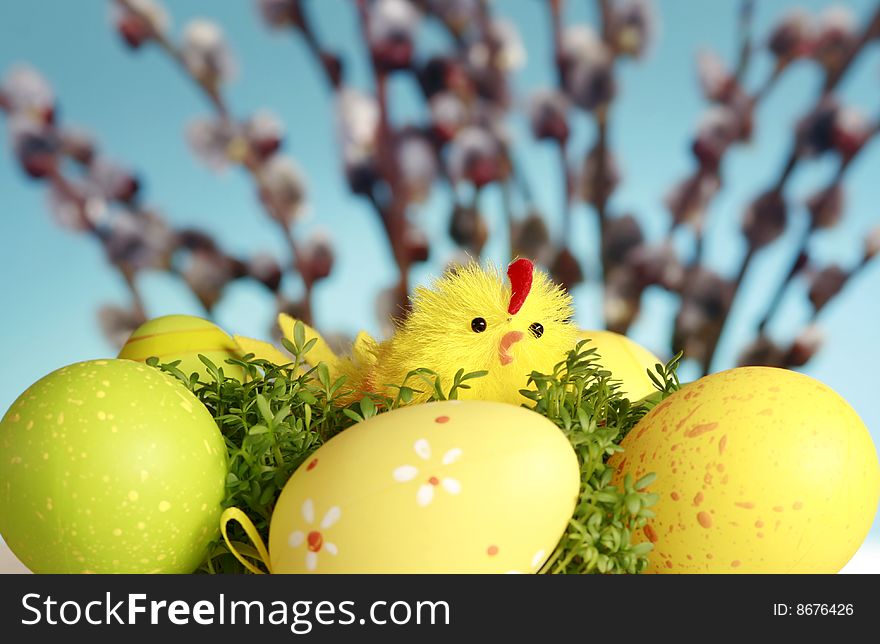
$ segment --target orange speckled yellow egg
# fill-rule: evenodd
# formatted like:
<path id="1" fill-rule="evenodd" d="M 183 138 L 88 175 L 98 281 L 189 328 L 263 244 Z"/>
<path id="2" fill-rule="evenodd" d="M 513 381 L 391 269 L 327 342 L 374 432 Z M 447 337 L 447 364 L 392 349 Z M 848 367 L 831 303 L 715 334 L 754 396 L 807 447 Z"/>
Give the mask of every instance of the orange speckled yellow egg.
<path id="1" fill-rule="evenodd" d="M 677 391 L 640 421 L 623 442 L 624 452 L 611 458 L 618 482 L 627 471 L 638 477 L 653 471 L 659 475 L 650 490 L 661 494 L 655 516 L 644 529 L 645 536 L 654 543 L 648 572 L 837 573 L 859 548 L 869 530 L 880 499 L 880 469 L 876 450 L 868 431 L 853 409 L 836 393 L 821 382 L 799 373 L 768 367 L 742 367 L 705 377 Z"/>
<path id="2" fill-rule="evenodd" d="M 273 573 L 476 573 L 535 572 L 553 551 L 572 514 L 579 489 L 579 466 L 570 444 L 558 428 L 542 416 L 517 406 L 485 401 L 448 401 L 407 407 L 381 414 L 349 429 L 330 440 L 293 474 L 280 496 L 271 522 L 269 550 Z"/>

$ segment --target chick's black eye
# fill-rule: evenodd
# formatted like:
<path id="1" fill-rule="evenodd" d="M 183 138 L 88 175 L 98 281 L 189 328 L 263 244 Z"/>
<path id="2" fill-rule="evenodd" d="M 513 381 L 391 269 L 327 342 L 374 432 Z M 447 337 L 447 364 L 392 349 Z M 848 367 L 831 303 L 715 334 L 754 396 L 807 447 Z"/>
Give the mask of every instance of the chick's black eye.
<path id="1" fill-rule="evenodd" d="M 472 330 L 476 333 L 480 333 L 486 330 L 487 327 L 487 323 L 485 319 L 481 317 L 476 317 L 471 322 L 471 326 Z"/>
<path id="2" fill-rule="evenodd" d="M 544 331 L 543 325 L 539 323 L 535 322 L 529 326 L 529 330 L 535 338 L 539 338 L 543 335 Z"/>

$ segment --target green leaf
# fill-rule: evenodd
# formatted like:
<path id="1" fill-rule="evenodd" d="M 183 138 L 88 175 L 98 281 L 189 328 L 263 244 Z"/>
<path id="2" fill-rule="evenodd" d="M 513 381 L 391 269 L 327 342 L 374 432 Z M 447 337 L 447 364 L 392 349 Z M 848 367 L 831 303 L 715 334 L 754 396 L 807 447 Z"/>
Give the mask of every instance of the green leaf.
<path id="1" fill-rule="evenodd" d="M 616 503 L 618 500 L 618 495 L 608 492 L 597 492 L 592 496 L 597 502 L 604 503 Z"/>
<path id="2" fill-rule="evenodd" d="M 305 344 L 300 351 L 300 355 L 303 356 L 309 352 L 313 348 L 317 342 L 317 338 L 310 338 Z"/>
<path id="3" fill-rule="evenodd" d="M 264 421 L 271 426 L 273 423 L 274 417 L 269 404 L 265 397 L 261 394 L 257 394 L 256 399 L 256 403 L 261 415 L 262 415 Z"/>
<path id="4" fill-rule="evenodd" d="M 376 408 L 374 403 L 372 399 L 366 396 L 361 399 L 359 404 L 361 411 L 362 416 L 364 419 L 372 417 L 376 414 Z"/>
<path id="5" fill-rule="evenodd" d="M 259 505 L 266 505 L 273 501 L 278 490 L 273 487 L 265 487 L 262 491 L 259 497 L 258 502 Z"/>
<path id="6" fill-rule="evenodd" d="M 209 373 L 217 383 L 224 381 L 222 376 L 221 372 L 218 368 L 210 359 L 205 356 L 201 354 L 197 354 L 198 359 L 205 365 Z"/>
<path id="7" fill-rule="evenodd" d="M 330 375 L 328 366 L 324 362 L 320 362 L 316 367 L 319 381 L 325 389 L 329 389 L 330 385 Z"/>
<path id="8" fill-rule="evenodd" d="M 356 422 L 361 422 L 365 419 L 356 412 L 347 408 L 342 410 L 344 415 Z"/>
<path id="9" fill-rule="evenodd" d="M 299 397 L 302 401 L 307 403 L 311 405 L 316 405 L 318 402 L 318 398 L 312 393 L 308 391 L 299 391 Z"/>
<path id="10" fill-rule="evenodd" d="M 656 478 L 656 473 L 649 473 L 644 476 L 638 480 L 635 484 L 635 489 L 642 490 L 649 486 Z"/>
<path id="11" fill-rule="evenodd" d="M 637 494 L 628 494 L 625 498 L 626 507 L 629 513 L 634 515 L 638 513 L 641 507 L 641 500 Z"/>
<path id="12" fill-rule="evenodd" d="M 633 546 L 630 550 L 631 553 L 636 556 L 643 556 L 648 554 L 653 548 L 653 544 L 650 542 L 643 542 Z"/>
<path id="13" fill-rule="evenodd" d="M 290 415 L 291 411 L 290 407 L 282 407 L 274 416 L 272 422 L 272 426 L 277 426 L 282 424 L 286 418 Z"/>
<path id="14" fill-rule="evenodd" d="M 296 348 L 298 354 L 302 354 L 305 343 L 305 329 L 304 325 L 301 321 L 297 320 L 294 325 L 294 345 Z"/>

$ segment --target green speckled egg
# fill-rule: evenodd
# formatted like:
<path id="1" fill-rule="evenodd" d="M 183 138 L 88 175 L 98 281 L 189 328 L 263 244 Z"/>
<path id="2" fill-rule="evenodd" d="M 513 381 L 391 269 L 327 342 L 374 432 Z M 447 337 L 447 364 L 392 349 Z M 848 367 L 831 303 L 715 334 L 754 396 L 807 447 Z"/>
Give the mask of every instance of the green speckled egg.
<path id="1" fill-rule="evenodd" d="M 12 405 L 0 423 L 0 533 L 18 558 L 35 573 L 190 573 L 200 564 L 208 545 L 217 535 L 227 469 L 225 443 L 209 412 L 182 384 L 153 368 L 130 360 L 85 361 L 56 370 L 27 389 Z"/>

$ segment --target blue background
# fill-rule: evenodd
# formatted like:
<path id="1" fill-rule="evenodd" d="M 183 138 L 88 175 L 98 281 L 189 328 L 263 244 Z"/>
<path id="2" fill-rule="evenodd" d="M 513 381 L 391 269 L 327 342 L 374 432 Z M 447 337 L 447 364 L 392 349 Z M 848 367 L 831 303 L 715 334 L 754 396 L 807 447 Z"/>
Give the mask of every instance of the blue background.
<path id="1" fill-rule="evenodd" d="M 257 203 L 250 178 L 234 169 L 218 176 L 196 161 L 184 139 L 187 122 L 210 111 L 195 89 L 155 47 L 130 53 L 111 27 L 107 2 L 100 0 L 0 3 L 0 73 L 25 60 L 44 74 L 60 96 L 62 122 L 82 126 L 96 133 L 106 153 L 142 173 L 147 201 L 157 204 L 175 225 L 193 225 L 213 231 L 228 250 L 246 256 L 265 249 L 284 259 L 286 249 Z M 264 106 L 278 114 L 287 125 L 286 149 L 302 166 L 309 181 L 309 218 L 295 230 L 303 237 L 316 227 L 329 231 L 338 254 L 334 273 L 315 292 L 317 325 L 328 331 L 378 330 L 374 297 L 396 279 L 379 221 L 366 203 L 349 195 L 341 170 L 332 117 L 333 99 L 304 42 L 289 32 L 269 33 L 251 2 L 178 0 L 169 4 L 175 35 L 190 18 L 206 15 L 218 21 L 228 35 L 240 72 L 227 91 L 234 114 L 243 117 Z M 116 273 L 108 269 L 99 245 L 58 228 L 48 215 L 44 188 L 24 178 L 10 155 L 6 129 L 0 128 L 0 294 L 4 306 L 0 318 L 0 411 L 34 380 L 67 363 L 113 354 L 97 327 L 96 310 L 101 303 L 127 303 L 128 294 Z M 712 46 L 728 61 L 736 54 L 737 1 L 657 3 L 662 27 L 658 41 L 645 61 L 622 64 L 620 97 L 613 109 L 611 139 L 625 177 L 611 204 L 615 210 L 636 212 L 651 238 L 661 238 L 669 224 L 662 200 L 669 188 L 693 169 L 688 140 L 705 105 L 695 81 L 694 53 Z M 744 205 L 776 177 L 790 146 L 792 124 L 813 100 L 823 77 L 814 65 L 802 62 L 789 71 L 760 108 L 753 143 L 736 148 L 724 162 L 725 189 L 711 207 L 707 254 L 714 268 L 734 275 L 745 247 L 737 228 Z M 877 372 L 880 350 L 876 337 L 880 312 L 880 262 L 873 262 L 820 316 L 828 341 L 805 371 L 833 387 L 855 407 L 880 444 Z M 828 159 L 803 164 L 789 185 L 794 224 L 783 238 L 756 259 L 735 309 L 731 335 L 721 349 L 720 361 L 729 366 L 790 259 L 799 230 L 806 222 L 802 201 L 831 177 L 836 163 Z M 847 174 L 848 206 L 844 223 L 815 239 L 812 249 L 819 261 L 837 261 L 848 267 L 860 259 L 865 231 L 880 222 L 880 144 L 874 141 Z M 519 26 L 528 52 L 527 64 L 513 76 L 516 99 L 522 108 L 530 90 L 554 83 L 548 19 L 543 4 L 532 0 L 499 0 L 494 8 Z M 372 85 L 353 5 L 346 0 L 307 1 L 320 40 L 345 54 L 350 83 L 368 90 Z M 518 159 L 555 231 L 561 202 L 558 159 L 554 147 L 532 141 L 521 109 L 509 120 Z M 217 310 L 217 321 L 230 331 L 265 338 L 274 304 L 262 291 L 243 283 L 234 285 Z M 414 272 L 419 283 L 438 271 L 454 250 L 446 235 L 450 198 L 440 188 L 414 216 L 432 240 L 433 260 Z M 840 88 L 842 99 L 876 117 L 880 109 L 880 49 L 875 44 L 855 65 Z M 675 300 L 663 293 L 650 293 L 632 336 L 665 358 Z M 153 274 L 140 279 L 151 315 L 202 312 L 188 289 L 165 274 Z M 398 123 L 424 119 L 423 103 L 412 80 L 403 76 L 392 81 L 393 117 Z M 802 284 L 791 291 L 771 331 L 783 339 L 802 326 L 809 313 Z M 580 205 L 575 210 L 575 252 L 591 267 L 596 267 L 594 213 Z M 499 262 L 506 261 L 498 189 L 489 188 L 481 203 L 495 233 L 485 255 Z M 587 328 L 599 325 L 600 292 L 589 285 L 577 288 L 578 322 Z M 791 3 L 758 3 L 755 32 L 762 36 Z M 420 51 L 442 49 L 447 41 L 438 29 L 422 23 Z M 572 148 L 583 151 L 595 134 L 591 122 L 579 119 Z M 749 87 L 756 87 L 769 72 L 771 61 L 761 53 L 749 73 Z M 575 2 L 566 20 L 595 22 L 592 2 Z M 862 22 L 874 5 L 867 0 L 848 3 Z M 817 0 L 795 3 L 814 12 L 828 5 Z"/>

